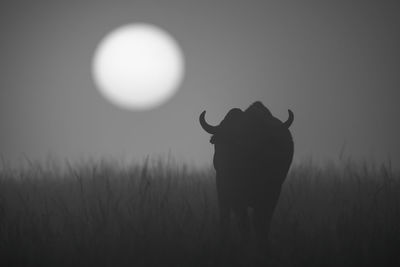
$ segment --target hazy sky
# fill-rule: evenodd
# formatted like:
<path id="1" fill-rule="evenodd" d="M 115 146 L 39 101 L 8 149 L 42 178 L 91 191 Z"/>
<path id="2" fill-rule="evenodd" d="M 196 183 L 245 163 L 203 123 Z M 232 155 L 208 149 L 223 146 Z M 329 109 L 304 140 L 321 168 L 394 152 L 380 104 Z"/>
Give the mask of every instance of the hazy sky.
<path id="1" fill-rule="evenodd" d="M 2 1 L 0 12 L 1 41 L 0 46 L 0 124 L 0 150 L 4 159 L 18 162 L 23 154 L 35 160 L 50 154 L 62 159 L 96 158 L 110 156 L 141 159 L 146 155 L 171 154 L 186 162 L 202 164 L 211 162 L 212 150 L 208 135 L 199 127 L 198 116 L 205 109 L 210 123 L 218 123 L 231 107 L 245 108 L 255 100 L 261 100 L 279 119 L 286 120 L 288 107 L 294 111 L 295 119 L 291 128 L 295 142 L 295 156 L 297 160 L 310 156 L 315 159 L 336 158 L 345 143 L 345 153 L 356 158 L 383 160 L 390 156 L 394 164 L 400 164 L 399 100 L 400 96 L 400 9 L 395 1 L 192 1 L 185 0 L 103 1 L 15 1 Z M 92 81 L 91 64 L 93 53 L 100 40 L 110 31 L 122 25 L 136 22 L 142 22 L 154 24 L 166 30 L 178 41 L 184 52 L 186 63 L 186 75 L 180 90 L 172 100 L 155 110 L 144 112 L 133 112 L 114 106 L 99 94 Z"/>

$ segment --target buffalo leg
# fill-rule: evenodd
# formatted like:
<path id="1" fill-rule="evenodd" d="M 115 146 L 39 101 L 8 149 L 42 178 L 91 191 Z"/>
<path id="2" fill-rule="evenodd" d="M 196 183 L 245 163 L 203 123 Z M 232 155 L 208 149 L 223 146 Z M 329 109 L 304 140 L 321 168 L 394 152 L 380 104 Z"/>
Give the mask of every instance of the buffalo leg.
<path id="1" fill-rule="evenodd" d="M 272 186 L 269 192 L 265 193 L 267 197 L 258 202 L 264 204 L 258 205 L 254 208 L 254 227 L 256 231 L 258 243 L 261 248 L 266 249 L 268 246 L 269 239 L 270 226 L 274 211 L 278 202 L 279 197 L 281 189 L 280 186 Z"/>
<path id="2" fill-rule="evenodd" d="M 221 236 L 223 240 L 228 236 L 230 224 L 230 209 L 231 209 L 228 201 L 228 197 L 226 191 L 223 190 L 223 186 L 221 185 L 223 177 L 224 176 L 220 175 L 217 171 L 216 180 L 217 195 L 218 197 L 219 211 L 220 219 L 219 217 L 220 223 L 220 230 Z"/>
<path id="3" fill-rule="evenodd" d="M 274 209 L 273 205 L 268 207 L 258 207 L 254 209 L 254 226 L 257 237 L 257 242 L 260 249 L 264 250 L 268 248 L 268 240 L 270 228 L 271 221 Z"/>
<path id="4" fill-rule="evenodd" d="M 220 213 L 220 231 L 222 235 L 223 238 L 226 238 L 229 232 L 230 222 L 230 210 L 228 206 L 225 203 L 221 202 L 220 203 L 219 207 Z"/>
<path id="5" fill-rule="evenodd" d="M 235 214 L 237 218 L 238 225 L 240 237 L 240 240 L 242 244 L 246 244 L 246 243 L 248 240 L 250 233 L 249 217 L 248 216 L 247 208 L 243 206 L 239 207 L 236 207 L 234 210 Z"/>

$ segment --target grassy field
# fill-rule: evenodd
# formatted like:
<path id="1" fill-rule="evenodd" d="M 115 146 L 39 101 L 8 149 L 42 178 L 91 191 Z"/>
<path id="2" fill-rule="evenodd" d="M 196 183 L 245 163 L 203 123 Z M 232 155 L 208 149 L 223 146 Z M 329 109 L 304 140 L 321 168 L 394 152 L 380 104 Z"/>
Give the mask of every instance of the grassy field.
<path id="1" fill-rule="evenodd" d="M 43 165 L 32 163 L 28 168 L 17 170 L 4 166 L 0 173 L 0 266 L 255 266 L 257 256 L 250 245 L 241 247 L 233 229 L 233 237 L 229 243 L 220 243 L 214 175 L 213 168 L 199 170 L 171 161 L 155 160 L 125 167 L 113 161 L 89 162 L 79 165 Z M 355 163 L 349 160 L 339 165 L 331 164 L 317 166 L 310 161 L 294 165 L 286 181 L 272 222 L 270 239 L 271 249 L 267 264 L 273 266 L 400 266 L 400 173 L 392 171 L 389 165 L 378 166 L 365 163 Z"/>

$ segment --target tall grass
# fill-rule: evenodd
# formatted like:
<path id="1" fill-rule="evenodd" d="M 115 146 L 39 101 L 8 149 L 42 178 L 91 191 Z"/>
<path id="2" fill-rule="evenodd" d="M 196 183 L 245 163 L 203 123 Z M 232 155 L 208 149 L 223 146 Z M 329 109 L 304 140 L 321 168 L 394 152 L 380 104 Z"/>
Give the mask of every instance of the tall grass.
<path id="1" fill-rule="evenodd" d="M 111 161 L 103 161 L 71 165 L 67 163 L 62 168 L 56 165 L 48 166 L 32 163 L 29 168 L 17 170 L 4 167 L 0 174 L 0 266 L 223 266 L 249 266 L 255 263 L 254 255 L 241 246 L 234 238 L 227 244 L 219 241 L 218 215 L 213 168 L 197 169 L 171 161 L 146 160 L 140 164 L 133 164 L 127 167 Z M 348 161 L 340 165 L 330 164 L 319 166 L 306 162 L 293 166 L 284 186 L 272 223 L 270 239 L 271 247 L 268 264 L 272 266 L 379 266 L 398 265 L 400 261 L 400 175 L 388 166 L 378 166 Z"/>

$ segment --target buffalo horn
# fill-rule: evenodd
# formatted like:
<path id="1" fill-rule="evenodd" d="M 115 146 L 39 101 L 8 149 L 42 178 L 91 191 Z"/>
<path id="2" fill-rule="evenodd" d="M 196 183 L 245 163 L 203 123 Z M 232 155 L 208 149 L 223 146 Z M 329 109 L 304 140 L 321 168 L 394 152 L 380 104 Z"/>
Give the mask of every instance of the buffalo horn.
<path id="1" fill-rule="evenodd" d="M 289 115 L 288 119 L 282 124 L 287 128 L 289 128 L 291 125 L 294 119 L 294 115 L 292 111 L 289 109 L 288 111 Z"/>
<path id="2" fill-rule="evenodd" d="M 205 115 L 206 111 L 203 111 L 200 115 L 199 120 L 202 127 L 205 131 L 211 134 L 215 134 L 217 131 L 218 126 L 213 126 L 209 124 L 205 121 Z"/>

